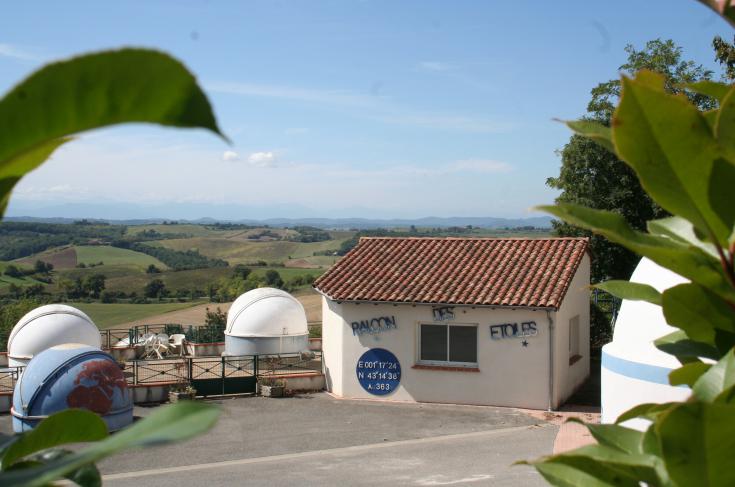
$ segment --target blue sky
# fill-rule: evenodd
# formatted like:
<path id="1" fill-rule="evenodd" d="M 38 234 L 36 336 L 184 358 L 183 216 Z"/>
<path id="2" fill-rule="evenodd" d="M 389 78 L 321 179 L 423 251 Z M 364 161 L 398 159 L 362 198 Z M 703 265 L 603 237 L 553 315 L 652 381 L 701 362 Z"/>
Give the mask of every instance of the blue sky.
<path id="1" fill-rule="evenodd" d="M 89 133 L 59 151 L 51 161 L 21 181 L 12 199 L 8 215 L 126 216 L 250 218 L 316 216 L 328 217 L 531 216 L 530 207 L 552 201 L 556 193 L 545 186 L 546 177 L 557 175 L 560 162 L 556 152 L 570 136 L 566 128 L 552 119 L 576 118 L 584 113 L 592 86 L 616 76 L 618 66 L 625 61 L 624 45 L 642 46 L 652 38 L 671 38 L 684 48 L 685 56 L 714 69 L 711 41 L 716 33 L 730 39 L 731 31 L 718 17 L 694 1 L 538 2 L 452 1 L 314 1 L 247 2 L 241 1 L 15 2 L 5 5 L 0 22 L 0 91 L 4 92 L 45 61 L 84 52 L 130 45 L 158 48 L 175 55 L 191 69 L 208 93 L 221 126 L 234 142 L 231 147 L 206 132 L 141 126 L 118 127 Z"/>

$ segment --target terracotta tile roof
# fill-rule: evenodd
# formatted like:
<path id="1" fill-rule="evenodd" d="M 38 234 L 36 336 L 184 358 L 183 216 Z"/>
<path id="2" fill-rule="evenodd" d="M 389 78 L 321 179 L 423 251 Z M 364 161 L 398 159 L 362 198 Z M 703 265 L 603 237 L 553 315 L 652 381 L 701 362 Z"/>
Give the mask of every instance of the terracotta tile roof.
<path id="1" fill-rule="evenodd" d="M 359 244 L 314 283 L 314 288 L 334 301 L 357 301 L 555 308 L 560 306 L 572 279 L 588 246 L 587 238 L 554 238 L 538 239 L 516 238 L 419 238 L 364 237 L 360 239 Z"/>

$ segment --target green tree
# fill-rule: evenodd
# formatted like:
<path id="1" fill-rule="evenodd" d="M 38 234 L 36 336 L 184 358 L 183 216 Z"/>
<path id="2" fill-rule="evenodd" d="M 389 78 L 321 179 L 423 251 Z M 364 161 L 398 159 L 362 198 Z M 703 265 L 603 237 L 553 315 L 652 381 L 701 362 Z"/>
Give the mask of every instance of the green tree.
<path id="1" fill-rule="evenodd" d="M 10 277 L 17 278 L 22 278 L 24 274 L 23 273 L 17 266 L 10 264 L 5 268 L 4 273 L 6 275 Z"/>
<path id="2" fill-rule="evenodd" d="M 720 36 L 716 36 L 713 40 L 713 47 L 715 51 L 715 60 L 724 68 L 724 79 L 731 81 L 735 80 L 735 45 L 729 43 L 723 40 Z"/>
<path id="3" fill-rule="evenodd" d="M 154 279 L 145 285 L 143 292 L 145 297 L 152 298 L 156 298 L 160 299 L 163 295 L 165 291 L 166 287 L 164 282 L 160 279 Z"/>
<path id="4" fill-rule="evenodd" d="M 156 274 L 161 272 L 161 270 L 153 264 L 151 264 L 147 267 L 146 272 L 146 273 L 151 274 Z"/>
<path id="5" fill-rule="evenodd" d="M 36 261 L 34 265 L 34 272 L 40 274 L 48 274 L 52 271 L 54 267 L 51 263 L 47 263 L 41 260 L 36 260 Z"/>
<path id="6" fill-rule="evenodd" d="M 233 277 L 238 277 L 244 280 L 248 279 L 248 277 L 251 273 L 251 269 L 242 264 L 237 264 L 234 269 L 233 272 Z"/>
<path id="7" fill-rule="evenodd" d="M 265 273 L 265 284 L 268 286 L 279 288 L 283 287 L 284 283 L 279 273 L 275 270 L 271 269 Z"/>
<path id="8" fill-rule="evenodd" d="M 622 216 L 636 229 L 643 230 L 648 220 L 664 217 L 668 214 L 643 190 L 633 170 L 607 149 L 584 137 L 574 134 L 561 151 L 561 167 L 559 176 L 546 179 L 548 186 L 562 191 L 556 200 L 557 203 L 574 203 L 593 208 L 614 211 Z M 643 68 L 664 74 L 666 91 L 672 93 L 683 93 L 680 84 L 710 79 L 713 73 L 693 62 L 682 60 L 682 49 L 669 40 L 656 39 L 647 43 L 644 49 L 637 50 L 629 44 L 625 49 L 628 55 L 627 62 L 618 68 L 626 75 L 631 75 Z M 555 219 L 552 223 L 557 236 L 589 236 L 592 259 L 591 276 L 594 283 L 607 279 L 628 279 L 640 256 L 620 245 L 612 243 L 604 237 Z M 608 126 L 616 103 L 620 96 L 621 84 L 619 78 L 598 84 L 591 92 L 592 97 L 587 108 L 586 118 Z M 685 92 L 690 100 L 702 110 L 712 109 L 716 104 L 712 98 L 698 93 Z"/>
<path id="9" fill-rule="evenodd" d="M 20 298 L 22 294 L 22 287 L 19 286 L 13 283 L 11 283 L 8 288 L 8 294 L 16 299 Z"/>
<path id="10" fill-rule="evenodd" d="M 88 276 L 83 280 L 82 289 L 86 295 L 96 299 L 100 297 L 100 293 L 105 289 L 106 280 L 106 276 L 102 274 L 93 274 L 95 275 Z"/>

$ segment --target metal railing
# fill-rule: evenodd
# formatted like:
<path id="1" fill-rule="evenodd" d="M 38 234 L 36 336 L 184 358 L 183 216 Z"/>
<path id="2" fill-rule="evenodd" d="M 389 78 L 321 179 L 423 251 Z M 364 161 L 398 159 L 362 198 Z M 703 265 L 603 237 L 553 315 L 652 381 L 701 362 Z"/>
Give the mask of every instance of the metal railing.
<path id="1" fill-rule="evenodd" d="M 149 333 L 164 334 L 170 335 L 177 334 L 184 334 L 189 342 L 204 344 L 205 343 L 219 343 L 225 341 L 224 333 L 225 329 L 225 325 L 193 325 L 171 324 L 145 324 L 143 325 L 138 325 L 128 329 L 110 329 L 100 330 L 102 348 L 112 348 L 122 341 L 126 339 L 128 344 L 137 343 L 141 337 Z M 308 323 L 309 336 L 312 338 L 321 337 L 322 321 Z"/>
<path id="2" fill-rule="evenodd" d="M 284 376 L 291 374 L 313 372 L 322 373 L 322 355 L 320 351 L 306 354 L 254 355 L 213 357 L 188 357 L 175 359 L 145 360 L 137 360 L 125 362 L 123 370 L 128 383 L 132 385 L 142 385 L 163 382 L 190 382 L 195 380 L 253 376 L 259 377 Z"/>
<path id="3" fill-rule="evenodd" d="M 0 370 L 0 394 L 12 394 L 14 390 L 16 382 L 23 367 L 2 367 Z"/>

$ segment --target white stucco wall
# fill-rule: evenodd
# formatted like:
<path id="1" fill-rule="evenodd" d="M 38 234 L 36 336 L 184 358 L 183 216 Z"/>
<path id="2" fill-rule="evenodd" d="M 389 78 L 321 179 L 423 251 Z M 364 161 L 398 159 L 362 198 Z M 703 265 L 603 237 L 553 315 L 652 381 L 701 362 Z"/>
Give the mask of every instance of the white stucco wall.
<path id="1" fill-rule="evenodd" d="M 354 398 L 377 398 L 387 400 L 509 406 L 546 409 L 548 405 L 548 337 L 545 312 L 541 311 L 456 307 L 454 323 L 478 325 L 478 372 L 431 370 L 412 368 L 418 362 L 418 323 L 433 323 L 432 306 L 354 304 L 348 303 L 338 304 L 323 297 L 323 348 L 328 390 L 339 396 Z M 370 348 L 383 348 L 395 354 L 401 365 L 402 375 L 400 385 L 396 391 L 384 396 L 375 396 L 365 391 L 358 382 L 355 368 L 360 356 Z M 521 322 L 536 321 L 538 335 L 527 338 L 528 346 L 522 347 L 522 339 L 516 338 L 494 340 L 490 338 L 489 325 Z M 349 323 L 383 316 L 395 317 L 397 328 L 373 335 L 355 336 Z"/>
<path id="2" fill-rule="evenodd" d="M 590 260 L 589 255 L 585 255 L 570 285 L 561 307 L 555 315 L 555 357 L 554 364 L 555 372 L 554 409 L 564 403 L 583 383 L 589 375 L 590 371 L 590 288 Z M 579 315 L 580 359 L 573 364 L 569 364 L 569 343 L 570 321 L 575 315 Z"/>

